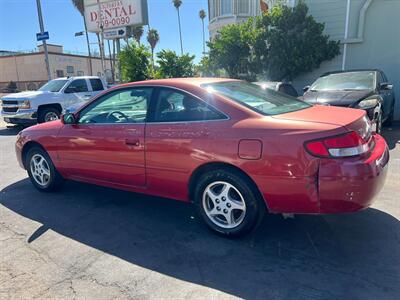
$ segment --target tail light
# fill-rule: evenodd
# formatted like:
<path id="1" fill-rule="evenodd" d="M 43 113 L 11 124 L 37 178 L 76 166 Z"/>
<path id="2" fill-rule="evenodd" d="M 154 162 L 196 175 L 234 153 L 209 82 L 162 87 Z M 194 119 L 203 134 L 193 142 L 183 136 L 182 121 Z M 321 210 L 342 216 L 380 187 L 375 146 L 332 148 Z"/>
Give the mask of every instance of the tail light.
<path id="1" fill-rule="evenodd" d="M 368 152 L 370 148 L 368 142 L 361 137 L 358 133 L 353 131 L 340 135 L 306 142 L 305 145 L 306 150 L 313 156 L 324 157 L 338 158 L 343 157 L 348 157 L 360 155 Z"/>

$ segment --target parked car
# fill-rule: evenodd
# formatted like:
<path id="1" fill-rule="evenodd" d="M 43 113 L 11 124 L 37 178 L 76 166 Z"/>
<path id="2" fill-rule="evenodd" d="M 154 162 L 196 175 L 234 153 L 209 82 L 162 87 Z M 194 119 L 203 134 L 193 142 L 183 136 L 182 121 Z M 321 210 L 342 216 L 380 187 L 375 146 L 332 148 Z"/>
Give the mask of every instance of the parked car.
<path id="1" fill-rule="evenodd" d="M 144 81 L 126 84 L 111 89 L 100 95 L 74 113 L 67 113 L 59 120 L 30 127 L 20 132 L 16 144 L 16 153 L 21 166 L 26 169 L 33 184 L 38 190 L 48 192 L 56 190 L 66 178 L 74 180 L 195 203 L 201 217 L 210 228 L 222 234 L 234 236 L 245 234 L 254 228 L 266 211 L 273 213 L 305 213 L 310 214 L 354 212 L 368 207 L 384 183 L 389 157 L 387 145 L 380 135 L 371 133 L 370 123 L 363 110 L 311 105 L 292 97 L 239 80 L 208 78 L 187 78 Z"/>
<path id="2" fill-rule="evenodd" d="M 100 77 L 94 76 L 81 76 L 79 77 L 59 78 L 50 81 L 36 91 L 27 91 L 8 95 L 1 97 L 1 115 L 6 123 L 19 124 L 25 124 L 27 125 L 46 122 L 53 120 L 59 119 L 63 109 L 78 103 L 82 104 L 102 91 L 106 89 L 107 85 Z"/>
<path id="3" fill-rule="evenodd" d="M 393 85 L 389 83 L 385 74 L 379 70 L 353 70 L 351 71 L 344 71 L 330 72 L 323 75 L 319 78 L 310 86 L 304 87 L 304 92 L 303 100 L 309 103 L 315 104 L 330 105 L 363 109 L 366 111 L 369 118 L 373 121 L 376 133 L 381 131 L 383 123 L 389 125 L 393 122 L 395 103 L 395 96 L 393 90 Z"/>
<path id="4" fill-rule="evenodd" d="M 262 81 L 258 82 L 253 82 L 256 84 L 260 86 L 265 89 L 268 88 L 276 91 L 281 92 L 294 97 L 298 97 L 299 96 L 296 90 L 293 86 L 292 84 L 285 82 Z"/>

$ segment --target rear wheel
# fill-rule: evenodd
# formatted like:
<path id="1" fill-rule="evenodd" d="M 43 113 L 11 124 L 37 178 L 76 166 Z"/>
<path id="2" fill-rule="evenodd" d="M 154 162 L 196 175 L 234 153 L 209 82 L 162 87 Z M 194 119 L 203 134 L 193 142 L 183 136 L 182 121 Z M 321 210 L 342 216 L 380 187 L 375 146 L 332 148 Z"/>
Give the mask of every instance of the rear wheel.
<path id="1" fill-rule="evenodd" d="M 216 170 L 205 174 L 199 179 L 195 191 L 195 201 L 199 212 L 208 227 L 218 233 L 228 236 L 241 236 L 251 231 L 261 221 L 266 209 L 265 205 L 259 194 L 255 189 L 254 184 L 247 178 L 239 173 L 223 170 Z"/>
<path id="2" fill-rule="evenodd" d="M 36 188 L 40 191 L 45 192 L 50 192 L 55 190 L 61 186 L 64 180 L 55 168 L 49 156 L 42 148 L 38 147 L 32 147 L 28 152 L 26 158 L 26 168 L 31 181 Z"/>
<path id="3" fill-rule="evenodd" d="M 40 110 L 38 116 L 38 122 L 41 123 L 48 122 L 60 119 L 60 112 L 57 108 L 51 107 L 47 107 Z"/>

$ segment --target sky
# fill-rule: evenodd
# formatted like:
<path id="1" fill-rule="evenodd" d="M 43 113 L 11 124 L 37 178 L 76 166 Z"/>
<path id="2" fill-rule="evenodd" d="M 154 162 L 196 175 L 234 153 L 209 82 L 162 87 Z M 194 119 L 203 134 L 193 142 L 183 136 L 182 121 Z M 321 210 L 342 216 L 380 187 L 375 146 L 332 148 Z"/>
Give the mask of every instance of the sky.
<path id="1" fill-rule="evenodd" d="M 36 39 L 36 33 L 40 31 L 39 26 L 36 5 L 36 0 L 0 0 L 0 50 L 25 51 L 33 51 L 39 43 Z M 75 32 L 83 31 L 83 19 L 70 0 L 41 0 L 42 10 L 45 30 L 49 32 L 50 38 L 47 43 L 64 45 L 64 51 L 87 53 L 86 41 L 84 36 L 74 37 Z M 149 20 L 151 27 L 158 30 L 160 37 L 160 41 L 155 50 L 157 52 L 163 49 L 171 49 L 180 54 L 180 49 L 177 14 L 171 0 L 148 0 Z M 180 10 L 182 29 L 182 35 L 184 51 L 196 56 L 195 62 L 200 61 L 202 54 L 202 25 L 198 14 L 200 9 L 204 9 L 208 13 L 207 0 L 182 0 L 183 3 Z M 208 15 L 205 20 L 205 27 L 206 41 L 208 38 Z M 90 42 L 97 42 L 95 34 L 90 34 Z M 147 44 L 145 33 L 141 43 Z M 92 45 L 93 49 L 98 46 Z"/>

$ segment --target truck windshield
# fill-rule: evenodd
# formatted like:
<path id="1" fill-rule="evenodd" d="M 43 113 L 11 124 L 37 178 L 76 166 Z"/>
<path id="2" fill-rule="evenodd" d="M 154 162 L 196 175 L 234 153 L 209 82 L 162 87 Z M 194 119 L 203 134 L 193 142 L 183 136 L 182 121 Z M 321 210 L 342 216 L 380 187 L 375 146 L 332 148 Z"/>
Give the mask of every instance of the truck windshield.
<path id="1" fill-rule="evenodd" d="M 308 108 L 310 107 L 310 105 L 293 97 L 267 88 L 265 89 L 257 85 L 248 83 L 243 81 L 227 81 L 229 82 L 224 82 L 202 85 L 202 87 L 207 89 L 210 92 L 214 92 L 237 102 L 255 111 L 264 115 L 274 115 L 286 113 Z"/>
<path id="2" fill-rule="evenodd" d="M 68 80 L 64 80 L 59 79 L 55 80 L 52 80 L 47 83 L 37 90 L 42 91 L 55 92 L 59 92 L 64 85 L 68 82 Z"/>

